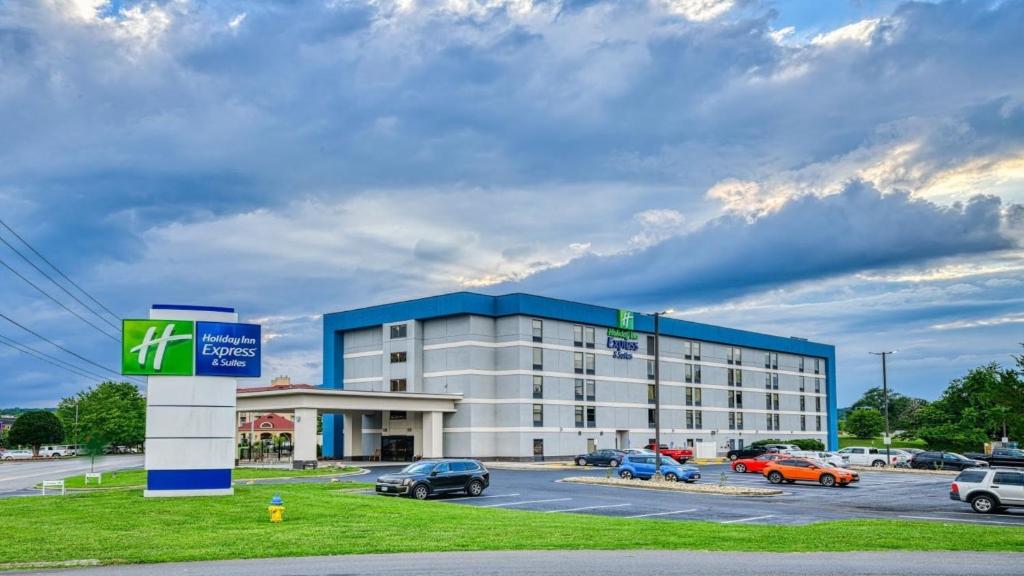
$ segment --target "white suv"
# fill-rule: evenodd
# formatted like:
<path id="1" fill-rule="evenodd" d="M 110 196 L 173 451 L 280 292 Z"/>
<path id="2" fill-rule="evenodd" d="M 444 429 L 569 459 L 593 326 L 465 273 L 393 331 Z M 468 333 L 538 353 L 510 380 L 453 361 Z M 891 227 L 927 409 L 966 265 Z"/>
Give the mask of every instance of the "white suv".
<path id="1" fill-rule="evenodd" d="M 871 447 L 848 447 L 837 451 L 843 457 L 847 457 L 850 464 L 862 466 L 882 467 L 886 466 L 886 453 L 885 449 L 879 449 Z M 888 464 L 895 466 L 907 463 L 907 458 L 891 450 L 890 463 Z"/>
<path id="2" fill-rule="evenodd" d="M 990 513 L 1009 507 L 1024 507 L 1024 469 L 997 469 L 971 468 L 961 472 L 952 483 L 950 490 L 950 499 L 970 503 L 973 510 L 979 513 Z"/>

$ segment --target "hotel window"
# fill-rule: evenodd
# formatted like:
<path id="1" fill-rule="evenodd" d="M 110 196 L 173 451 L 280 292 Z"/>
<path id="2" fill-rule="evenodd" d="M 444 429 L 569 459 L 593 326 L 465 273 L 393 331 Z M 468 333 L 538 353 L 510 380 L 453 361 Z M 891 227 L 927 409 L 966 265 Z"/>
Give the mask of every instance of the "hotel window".
<path id="1" fill-rule="evenodd" d="M 743 414 L 738 412 L 736 414 L 736 429 L 741 430 L 742 430 L 744 426 L 743 419 Z"/>
<path id="2" fill-rule="evenodd" d="M 806 417 L 802 415 L 800 417 L 800 421 L 801 431 L 806 431 Z"/>
<path id="3" fill-rule="evenodd" d="M 820 374 L 821 368 L 821 360 L 816 358 L 814 361 L 814 373 L 816 374 Z"/>
<path id="4" fill-rule="evenodd" d="M 654 360 L 647 360 L 646 367 L 647 365 L 647 379 L 655 379 L 655 364 Z"/>
<path id="5" fill-rule="evenodd" d="M 585 355 L 586 374 L 590 375 L 594 375 L 596 372 L 596 354 L 590 353 Z"/>
<path id="6" fill-rule="evenodd" d="M 535 460 L 543 460 L 544 448 L 543 439 L 533 439 L 533 455 Z"/>
<path id="7" fill-rule="evenodd" d="M 698 342 L 684 341 L 684 353 L 685 359 L 694 360 L 700 360 L 700 343 Z"/>
<path id="8" fill-rule="evenodd" d="M 648 403 L 652 404 L 655 403 L 656 397 L 656 390 L 654 384 L 647 384 L 647 395 Z"/>
<path id="9" fill-rule="evenodd" d="M 773 430 L 773 425 L 772 416 L 773 415 L 770 414 L 766 415 L 766 429 L 770 431 L 771 430 Z"/>
<path id="10" fill-rule="evenodd" d="M 534 370 L 543 370 L 543 348 L 532 348 L 532 362 Z"/>
<path id="11" fill-rule="evenodd" d="M 742 352 L 740 348 L 730 347 L 727 350 L 727 364 L 734 365 L 742 365 Z"/>
<path id="12" fill-rule="evenodd" d="M 696 386 L 693 390 L 693 401 L 694 399 L 693 405 L 698 406 L 702 406 L 702 389 Z"/>
<path id="13" fill-rule="evenodd" d="M 574 379 L 574 386 L 575 400 L 580 401 L 584 400 L 584 379 Z"/>
<path id="14" fill-rule="evenodd" d="M 685 425 L 687 429 L 694 429 L 694 410 L 685 410 Z"/>
<path id="15" fill-rule="evenodd" d="M 816 416 L 816 430 L 820 432 L 822 429 L 822 419 L 820 416 Z"/>
<path id="16" fill-rule="evenodd" d="M 736 392 L 732 390 L 728 390 L 728 408 L 736 408 Z"/>
<path id="17" fill-rule="evenodd" d="M 779 394 L 772 394 L 773 407 L 771 408 L 776 411 L 780 409 L 780 398 Z"/>
<path id="18" fill-rule="evenodd" d="M 585 414 L 585 410 L 583 406 L 574 406 L 575 418 L 575 427 L 579 428 L 583 428 L 585 424 L 584 420 Z"/>
<path id="19" fill-rule="evenodd" d="M 771 374 L 769 373 L 765 373 L 765 388 L 767 389 L 771 389 Z"/>
<path id="20" fill-rule="evenodd" d="M 585 347 L 591 349 L 595 348 L 595 328 L 591 327 L 585 327 Z"/>
<path id="21" fill-rule="evenodd" d="M 738 369 L 728 369 L 728 386 L 742 387 L 742 370 Z"/>
<path id="22" fill-rule="evenodd" d="M 805 396 L 801 395 L 799 403 L 800 403 L 800 411 L 802 412 L 806 410 L 806 400 Z"/>
<path id="23" fill-rule="evenodd" d="M 771 353 L 765 352 L 765 363 L 764 367 L 767 369 L 778 369 L 778 353 Z"/>
<path id="24" fill-rule="evenodd" d="M 586 407 L 587 427 L 590 428 L 596 428 L 596 407 Z"/>
<path id="25" fill-rule="evenodd" d="M 543 405 L 539 404 L 533 404 L 533 427 L 543 427 Z"/>
<path id="26" fill-rule="evenodd" d="M 595 380 L 586 380 L 586 401 L 596 401 L 596 384 Z"/>
<path id="27" fill-rule="evenodd" d="M 390 326 L 390 339 L 401 339 L 407 337 L 407 324 L 399 324 Z"/>
<path id="28" fill-rule="evenodd" d="M 816 378 L 814 379 L 815 385 L 815 393 L 820 393 L 820 390 L 821 380 Z"/>
<path id="29" fill-rule="evenodd" d="M 817 412 L 821 412 L 821 398 L 816 396 L 815 401 L 815 411 Z"/>
<path id="30" fill-rule="evenodd" d="M 805 358 L 803 357 L 799 357 L 798 371 L 802 373 L 805 369 Z"/>
<path id="31" fill-rule="evenodd" d="M 728 417 L 728 428 L 733 431 L 736 427 L 736 413 L 732 412 L 729 412 Z"/>
<path id="32" fill-rule="evenodd" d="M 532 390 L 534 399 L 538 399 L 543 398 L 543 392 L 544 384 L 542 376 L 534 376 Z"/>
<path id="33" fill-rule="evenodd" d="M 583 327 L 579 325 L 573 325 L 573 345 L 577 347 L 583 347 Z"/>
<path id="34" fill-rule="evenodd" d="M 694 387 L 685 387 L 685 404 L 688 406 L 694 406 Z"/>
<path id="35" fill-rule="evenodd" d="M 648 335 L 646 338 L 647 345 L 646 346 L 646 351 L 648 355 L 654 355 L 655 351 L 655 340 L 653 335 Z"/>
<path id="36" fill-rule="evenodd" d="M 405 392 L 407 389 L 407 379 L 390 379 L 390 391 L 395 392 Z"/>
<path id="37" fill-rule="evenodd" d="M 574 372 L 577 374 L 583 374 L 583 352 L 574 352 L 573 357 L 573 362 Z"/>
<path id="38" fill-rule="evenodd" d="M 702 411 L 698 410 L 694 411 L 694 429 L 702 429 Z"/>
<path id="39" fill-rule="evenodd" d="M 779 394 L 765 394 L 766 402 L 766 410 L 779 410 Z"/>
<path id="40" fill-rule="evenodd" d="M 543 338 L 543 322 L 538 319 L 532 319 L 532 338 L 534 342 L 542 342 Z"/>
<path id="41" fill-rule="evenodd" d="M 743 430 L 743 414 L 738 412 L 730 412 L 728 420 L 730 430 Z"/>
<path id="42" fill-rule="evenodd" d="M 389 421 L 403 420 L 407 420 L 407 415 L 406 411 L 389 411 Z"/>
<path id="43" fill-rule="evenodd" d="M 779 388 L 779 375 L 777 374 L 771 374 L 771 378 L 772 388 L 774 390 L 778 390 Z"/>
<path id="44" fill-rule="evenodd" d="M 648 427 L 653 429 L 656 425 L 656 411 L 653 409 L 648 409 Z"/>
<path id="45" fill-rule="evenodd" d="M 774 427 L 775 430 L 779 430 L 781 429 L 780 424 L 780 417 L 777 413 L 772 415 Z"/>
<path id="46" fill-rule="evenodd" d="M 686 364 L 684 368 L 684 378 L 686 383 L 693 383 L 693 365 Z"/>
<path id="47" fill-rule="evenodd" d="M 390 353 L 390 363 L 403 363 L 407 361 L 407 352 L 402 351 L 400 352 L 394 352 Z"/>
<path id="48" fill-rule="evenodd" d="M 799 380 L 799 391 L 803 392 L 804 390 L 805 392 L 805 377 L 800 375 Z"/>

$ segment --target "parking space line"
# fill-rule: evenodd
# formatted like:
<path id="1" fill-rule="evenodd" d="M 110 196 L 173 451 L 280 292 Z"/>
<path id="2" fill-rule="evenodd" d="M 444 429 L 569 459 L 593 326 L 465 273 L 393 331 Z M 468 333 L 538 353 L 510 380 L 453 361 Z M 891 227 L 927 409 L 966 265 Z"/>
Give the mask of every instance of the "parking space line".
<path id="1" fill-rule="evenodd" d="M 625 518 L 640 518 L 673 515 L 694 512 L 698 509 L 694 508 L 694 509 L 681 510 L 668 512 L 663 512 L 644 514 L 629 516 Z"/>
<path id="2" fill-rule="evenodd" d="M 919 516 L 900 515 L 900 518 L 929 520 L 948 521 L 956 522 L 975 523 L 982 523 L 995 524 L 1019 526 L 1024 526 L 1024 523 L 1018 522 L 1006 522 L 987 520 L 977 520 L 954 518 Z"/>
<path id="3" fill-rule="evenodd" d="M 550 510 L 544 512 L 546 513 L 562 513 L 573 512 L 598 509 L 613 508 L 621 507 L 631 505 L 628 503 L 624 503 L 620 504 L 591 506 L 570 509 L 556 510 Z"/>
<path id="4" fill-rule="evenodd" d="M 443 501 L 451 501 L 467 499 L 499 498 L 520 496 L 520 493 L 511 493 L 513 494 L 495 495 L 467 496 L 446 499 Z"/>
<path id="5" fill-rule="evenodd" d="M 480 508 L 486 508 L 508 506 L 514 506 L 519 505 L 539 503 L 553 502 L 568 501 L 573 499 L 571 498 L 557 498 L 555 499 L 548 499 L 502 503 L 483 506 L 480 506 Z"/>
<path id="6" fill-rule="evenodd" d="M 729 524 L 733 523 L 746 522 L 750 521 L 763 519 L 770 518 L 774 517 L 774 515 L 766 515 L 762 516 L 754 517 L 725 521 L 719 522 L 722 524 Z"/>

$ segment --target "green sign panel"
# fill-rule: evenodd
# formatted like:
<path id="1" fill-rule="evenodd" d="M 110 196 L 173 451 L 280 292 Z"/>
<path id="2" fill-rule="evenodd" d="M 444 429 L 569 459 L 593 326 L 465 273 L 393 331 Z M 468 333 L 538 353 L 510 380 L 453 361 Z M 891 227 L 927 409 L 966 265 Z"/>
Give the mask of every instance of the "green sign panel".
<path id="1" fill-rule="evenodd" d="M 620 309 L 618 312 L 618 329 L 629 331 L 634 331 L 634 316 L 632 312 Z"/>
<path id="2" fill-rule="evenodd" d="M 122 334 L 122 373 L 126 375 L 146 375 L 189 376 L 193 375 L 195 343 L 194 324 L 191 320 L 124 320 Z"/>

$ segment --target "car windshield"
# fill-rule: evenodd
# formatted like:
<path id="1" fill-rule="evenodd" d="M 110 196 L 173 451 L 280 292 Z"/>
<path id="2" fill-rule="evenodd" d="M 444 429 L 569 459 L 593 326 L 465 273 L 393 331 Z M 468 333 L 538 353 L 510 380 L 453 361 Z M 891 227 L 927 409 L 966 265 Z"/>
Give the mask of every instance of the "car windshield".
<path id="1" fill-rule="evenodd" d="M 664 465 L 678 466 L 681 464 L 675 460 L 674 459 L 669 457 L 663 456 L 661 460 L 663 466 Z"/>
<path id="2" fill-rule="evenodd" d="M 999 455 L 1003 455 L 1021 458 L 1024 458 L 1024 450 L 1018 449 L 1004 449 L 999 451 Z"/>
<path id="3" fill-rule="evenodd" d="M 437 463 L 433 462 L 419 462 L 406 466 L 402 471 L 402 473 L 411 474 L 423 473 L 427 473 L 431 471 Z"/>

